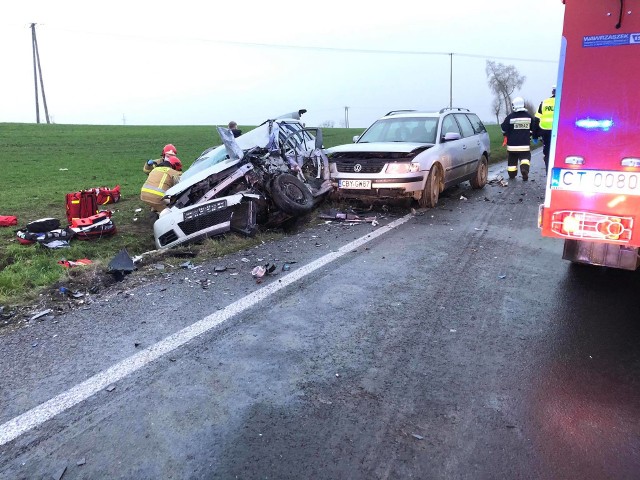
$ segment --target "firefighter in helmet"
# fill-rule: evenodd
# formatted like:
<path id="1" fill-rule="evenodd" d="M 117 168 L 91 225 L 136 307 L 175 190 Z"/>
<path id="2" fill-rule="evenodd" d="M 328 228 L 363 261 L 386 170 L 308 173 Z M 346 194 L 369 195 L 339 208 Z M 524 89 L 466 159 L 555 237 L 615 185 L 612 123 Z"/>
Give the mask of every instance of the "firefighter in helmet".
<path id="1" fill-rule="evenodd" d="M 552 129 L 554 113 L 556 86 L 554 85 L 551 92 L 551 96 L 540 103 L 538 110 L 535 116 L 539 119 L 540 136 L 541 136 L 543 144 L 543 153 L 545 165 L 545 171 L 548 170 L 548 166 Z"/>
<path id="2" fill-rule="evenodd" d="M 163 147 L 160 158 L 156 159 L 151 159 L 147 161 L 143 167 L 143 172 L 148 175 L 155 167 L 164 161 L 167 155 L 175 156 L 177 155 L 177 151 L 176 147 L 172 144 L 168 144 Z"/>
<path id="3" fill-rule="evenodd" d="M 504 137 L 503 145 L 507 145 L 508 159 L 507 173 L 510 179 L 516 178 L 519 164 L 523 181 L 527 181 L 529 174 L 531 157 L 530 144 L 531 138 L 537 139 L 539 135 L 538 119 L 530 114 L 525 107 L 524 99 L 521 97 L 515 97 L 512 102 L 512 113 L 509 114 L 502 123 L 501 127 Z"/>
<path id="4" fill-rule="evenodd" d="M 148 173 L 148 177 L 141 189 L 140 199 L 149 206 L 158 214 L 167 207 L 163 200 L 166 190 L 178 183 L 182 170 L 182 164 L 179 158 L 175 154 L 175 146 L 168 144 L 163 150 L 163 157 L 159 163 L 155 162 Z"/>

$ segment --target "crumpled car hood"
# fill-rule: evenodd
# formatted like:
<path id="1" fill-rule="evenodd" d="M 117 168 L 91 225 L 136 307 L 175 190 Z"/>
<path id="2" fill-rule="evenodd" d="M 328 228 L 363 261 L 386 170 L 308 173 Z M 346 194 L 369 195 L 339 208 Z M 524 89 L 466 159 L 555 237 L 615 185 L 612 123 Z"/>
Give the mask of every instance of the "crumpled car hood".
<path id="1" fill-rule="evenodd" d="M 185 178 L 181 176 L 180 181 L 165 192 L 165 196 L 170 197 L 180 193 L 194 185 L 204 180 L 214 174 L 218 173 L 235 165 L 241 161 L 237 159 L 225 159 L 209 166 L 201 168 L 194 174 Z M 224 145 L 216 148 L 216 150 L 220 148 L 224 150 Z"/>

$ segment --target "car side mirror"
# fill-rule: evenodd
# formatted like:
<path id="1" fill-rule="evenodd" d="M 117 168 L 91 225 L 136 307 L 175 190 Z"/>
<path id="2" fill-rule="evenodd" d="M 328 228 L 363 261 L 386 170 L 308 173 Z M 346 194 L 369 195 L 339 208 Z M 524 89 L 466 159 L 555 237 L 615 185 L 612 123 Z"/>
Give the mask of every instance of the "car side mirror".
<path id="1" fill-rule="evenodd" d="M 446 142 L 455 140 L 459 140 L 461 137 L 461 135 L 459 133 L 455 132 L 448 132 L 444 135 L 443 140 Z"/>
<path id="2" fill-rule="evenodd" d="M 353 135 L 352 141 L 353 139 L 353 143 L 357 143 L 357 141 L 358 141 L 360 137 L 359 135 L 355 135 L 354 137 Z"/>

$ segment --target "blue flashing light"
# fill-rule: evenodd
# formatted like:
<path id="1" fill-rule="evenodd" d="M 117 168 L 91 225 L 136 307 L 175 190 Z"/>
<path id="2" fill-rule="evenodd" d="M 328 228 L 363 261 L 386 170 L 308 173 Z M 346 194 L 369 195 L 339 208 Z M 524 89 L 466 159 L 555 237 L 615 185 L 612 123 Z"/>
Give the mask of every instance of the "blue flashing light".
<path id="1" fill-rule="evenodd" d="M 580 128 L 583 128 L 587 130 L 593 130 L 598 129 L 604 131 L 608 131 L 614 124 L 612 120 L 599 120 L 588 118 L 584 119 L 580 119 L 575 122 L 575 125 Z"/>

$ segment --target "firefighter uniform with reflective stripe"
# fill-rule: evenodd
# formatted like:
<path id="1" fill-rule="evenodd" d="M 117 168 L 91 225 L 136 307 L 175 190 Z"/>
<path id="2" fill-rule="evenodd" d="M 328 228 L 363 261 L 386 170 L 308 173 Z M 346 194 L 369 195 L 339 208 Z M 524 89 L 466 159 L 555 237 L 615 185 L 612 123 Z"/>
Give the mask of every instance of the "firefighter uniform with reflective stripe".
<path id="1" fill-rule="evenodd" d="M 147 204 L 154 210 L 159 213 L 166 208 L 166 204 L 162 200 L 167 190 L 179 182 L 180 172 L 176 171 L 169 162 L 164 161 L 154 168 L 150 172 L 147 180 L 141 189 L 140 199 Z"/>
<path id="2" fill-rule="evenodd" d="M 551 137 L 555 104 L 555 96 L 551 96 L 540 103 L 538 110 L 535 116 L 539 119 L 540 136 L 542 137 L 543 145 L 543 153 L 545 166 L 548 170 L 548 161 L 550 149 Z"/>
<path id="3" fill-rule="evenodd" d="M 501 125 L 502 133 L 506 137 L 506 141 L 508 156 L 508 164 L 507 171 L 510 178 L 516 178 L 518 170 L 518 162 L 520 162 L 520 170 L 524 181 L 528 180 L 531 156 L 530 147 L 530 140 L 532 135 L 537 138 L 538 134 L 538 119 L 530 115 L 524 108 L 513 112 L 507 116 Z"/>

